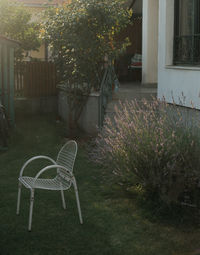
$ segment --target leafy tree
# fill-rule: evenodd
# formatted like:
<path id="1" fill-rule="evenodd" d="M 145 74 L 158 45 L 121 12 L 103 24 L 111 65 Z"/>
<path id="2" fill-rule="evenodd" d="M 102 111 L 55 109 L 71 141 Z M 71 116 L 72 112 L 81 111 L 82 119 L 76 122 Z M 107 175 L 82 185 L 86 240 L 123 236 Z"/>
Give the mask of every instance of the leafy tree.
<path id="1" fill-rule="evenodd" d="M 129 23 L 131 13 L 124 6 L 124 0 L 73 0 L 59 8 L 51 8 L 46 13 L 46 19 L 42 28 L 43 38 L 52 46 L 52 55 L 57 65 L 60 81 L 65 83 L 66 90 L 69 96 L 68 104 L 71 115 L 69 121 L 70 129 L 74 129 L 86 99 L 86 95 L 88 95 L 92 89 L 99 90 L 102 68 L 105 56 L 112 60 L 116 58 L 128 44 L 128 39 L 121 41 L 116 39 L 117 34 Z"/>
<path id="2" fill-rule="evenodd" d="M 38 24 L 31 22 L 31 14 L 22 6 L 12 2 L 5 0 L 1 0 L 0 3 L 0 34 L 6 36 L 19 42 L 20 42 L 20 46 L 17 51 L 16 54 L 17 59 L 22 59 L 25 52 L 31 50 L 37 50 L 40 45 L 39 34 L 39 28 Z"/>

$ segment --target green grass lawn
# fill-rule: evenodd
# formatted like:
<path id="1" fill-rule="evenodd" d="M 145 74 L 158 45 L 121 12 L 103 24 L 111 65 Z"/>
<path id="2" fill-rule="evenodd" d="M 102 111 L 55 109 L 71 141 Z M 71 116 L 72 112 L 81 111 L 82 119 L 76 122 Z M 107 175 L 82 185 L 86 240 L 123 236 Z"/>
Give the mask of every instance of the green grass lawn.
<path id="1" fill-rule="evenodd" d="M 5 152 L 0 152 L 0 255 L 75 255 L 119 255 L 123 254 L 128 255 L 173 255 L 200 254 L 196 252 L 200 247 L 200 232 L 198 227 L 179 226 L 150 219 L 144 211 L 135 201 L 133 197 L 124 192 L 122 188 L 105 182 L 102 176 L 102 169 L 98 166 L 88 161 L 83 142 L 79 143 L 78 155 L 74 170 L 78 186 L 83 217 L 84 224 L 80 226 L 76 204 L 75 197 L 73 189 L 65 192 L 65 196 L 67 204 L 67 210 L 63 210 L 60 193 L 51 191 L 36 190 L 33 218 L 32 232 L 28 232 L 27 228 L 28 224 L 29 202 L 29 190 L 22 188 L 21 211 L 20 216 L 16 216 L 16 207 L 18 182 L 17 180 L 20 169 L 25 160 L 35 155 L 48 155 L 54 158 L 64 141 L 63 136 L 64 132 L 64 128 L 61 123 L 56 123 L 53 118 L 42 117 L 33 117 L 18 121 L 9 143 L 9 149 Z M 33 175 L 43 166 L 37 162 L 32 168 L 28 168 L 25 174 L 29 175 Z"/>

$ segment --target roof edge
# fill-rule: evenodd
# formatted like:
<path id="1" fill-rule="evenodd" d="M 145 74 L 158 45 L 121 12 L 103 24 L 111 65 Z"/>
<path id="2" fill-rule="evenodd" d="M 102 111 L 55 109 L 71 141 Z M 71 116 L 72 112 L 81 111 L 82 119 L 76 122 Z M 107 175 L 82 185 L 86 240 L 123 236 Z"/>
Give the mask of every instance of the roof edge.
<path id="1" fill-rule="evenodd" d="M 21 44 L 17 41 L 9 38 L 2 35 L 0 35 L 0 41 L 6 42 L 6 41 L 12 44 L 16 47 L 20 45 Z"/>

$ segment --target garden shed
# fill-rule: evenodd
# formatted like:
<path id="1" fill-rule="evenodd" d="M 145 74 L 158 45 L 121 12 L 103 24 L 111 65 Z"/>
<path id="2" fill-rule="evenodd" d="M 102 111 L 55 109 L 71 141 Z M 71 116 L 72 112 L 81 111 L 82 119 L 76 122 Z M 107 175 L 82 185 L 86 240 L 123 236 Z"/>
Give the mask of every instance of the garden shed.
<path id="1" fill-rule="evenodd" d="M 7 115 L 13 125 L 14 122 L 14 50 L 18 45 L 17 41 L 12 40 L 0 35 L 0 101 L 3 105 L 5 108 Z"/>

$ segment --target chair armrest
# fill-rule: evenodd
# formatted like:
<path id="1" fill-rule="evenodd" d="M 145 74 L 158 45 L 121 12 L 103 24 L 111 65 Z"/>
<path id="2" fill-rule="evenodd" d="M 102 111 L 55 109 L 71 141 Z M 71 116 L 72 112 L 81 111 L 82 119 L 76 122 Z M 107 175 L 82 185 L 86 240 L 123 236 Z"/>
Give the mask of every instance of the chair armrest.
<path id="1" fill-rule="evenodd" d="M 27 166 L 29 164 L 33 161 L 39 159 L 46 159 L 50 161 L 55 165 L 57 164 L 56 161 L 55 161 L 51 158 L 47 156 L 45 156 L 39 155 L 41 156 L 36 156 L 31 158 L 25 162 L 20 171 L 20 177 L 22 177 L 24 170 Z"/>
<path id="2" fill-rule="evenodd" d="M 72 182 L 74 181 L 74 177 L 70 170 L 69 170 L 63 166 L 55 164 L 54 165 L 50 165 L 40 170 L 35 177 L 33 181 L 33 186 L 35 182 L 41 174 L 48 170 L 53 168 L 57 168 L 57 169 L 59 168 L 65 170 L 69 176 L 69 180 L 70 178 Z"/>

